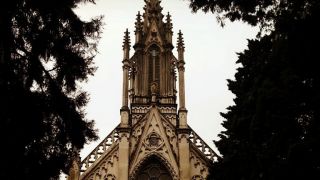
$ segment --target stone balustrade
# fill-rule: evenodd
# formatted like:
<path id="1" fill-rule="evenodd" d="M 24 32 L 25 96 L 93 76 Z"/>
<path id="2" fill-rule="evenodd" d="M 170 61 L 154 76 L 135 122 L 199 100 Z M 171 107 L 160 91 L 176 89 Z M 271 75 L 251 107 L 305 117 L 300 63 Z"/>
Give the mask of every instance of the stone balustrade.
<path id="1" fill-rule="evenodd" d="M 103 154 L 108 150 L 110 146 L 116 142 L 118 140 L 119 136 L 117 129 L 116 127 L 104 140 L 100 142 L 100 143 L 87 157 L 83 159 L 80 165 L 80 170 L 81 174 L 91 167 L 92 164 L 98 160 L 101 156 Z M 214 162 L 218 160 L 220 157 L 202 140 L 198 134 L 189 127 L 190 129 L 189 139 L 191 143 L 195 146 L 210 160 Z"/>
<path id="2" fill-rule="evenodd" d="M 101 157 L 101 155 L 105 153 L 112 144 L 118 140 L 119 135 L 117 131 L 117 128 L 116 128 L 102 141 L 101 141 L 99 145 L 85 158 L 84 158 L 80 164 L 80 172 L 81 174 L 86 171 L 89 167 Z"/>
<path id="3" fill-rule="evenodd" d="M 218 161 L 219 157 L 220 158 L 206 143 L 201 139 L 199 135 L 194 132 L 196 131 L 194 131 L 189 127 L 191 131 L 190 132 L 189 136 L 189 140 L 203 153 L 208 159 L 214 162 Z"/>
<path id="4" fill-rule="evenodd" d="M 135 106 L 131 107 L 131 113 L 134 114 L 144 114 L 148 112 L 151 108 L 151 106 Z"/>

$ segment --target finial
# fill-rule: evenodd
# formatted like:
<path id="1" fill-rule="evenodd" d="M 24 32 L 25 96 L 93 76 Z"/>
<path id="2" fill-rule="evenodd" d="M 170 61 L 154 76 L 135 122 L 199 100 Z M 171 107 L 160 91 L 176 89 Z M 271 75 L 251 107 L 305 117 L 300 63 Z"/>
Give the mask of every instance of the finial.
<path id="1" fill-rule="evenodd" d="M 128 28 L 127 28 L 124 34 L 126 34 L 124 36 L 123 49 L 128 48 L 130 48 L 130 39 L 129 34 L 131 33 L 128 32 Z"/>
<path id="2" fill-rule="evenodd" d="M 139 10 L 138 12 L 136 21 L 137 20 L 139 23 L 141 20 L 141 15 Z"/>
<path id="3" fill-rule="evenodd" d="M 167 23 L 171 23 L 171 16 L 169 12 L 168 12 L 166 16 L 166 19 Z"/>
<path id="4" fill-rule="evenodd" d="M 135 24 L 136 31 L 134 32 L 137 32 L 142 30 L 142 21 L 140 11 L 138 11 L 138 12 Z"/>
<path id="5" fill-rule="evenodd" d="M 183 33 L 182 35 L 181 30 L 179 30 L 178 37 L 177 46 L 178 50 L 184 50 L 185 47 L 184 46 Z"/>

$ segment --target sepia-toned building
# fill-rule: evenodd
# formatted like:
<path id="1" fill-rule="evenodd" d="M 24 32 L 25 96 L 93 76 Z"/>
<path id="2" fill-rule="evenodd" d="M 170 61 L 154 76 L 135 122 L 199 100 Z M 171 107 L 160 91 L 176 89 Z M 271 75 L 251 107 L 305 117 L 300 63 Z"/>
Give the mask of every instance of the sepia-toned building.
<path id="1" fill-rule="evenodd" d="M 187 125 L 187 110 L 185 106 L 185 94 L 184 75 L 185 71 L 184 44 L 182 33 L 178 33 L 177 47 L 178 57 L 174 56 L 172 52 L 174 48 L 172 41 L 173 30 L 169 12 L 164 18 L 160 4 L 160 0 L 145 0 L 144 14 L 138 13 L 135 24 L 135 40 L 133 44 L 134 55 L 130 57 L 131 44 L 128 29 L 125 33 L 123 45 L 123 87 L 122 106 L 120 110 L 120 124 L 80 163 L 74 162 L 69 174 L 68 180 L 174 180 L 206 179 L 209 168 L 217 157 L 216 153 Z M 177 104 L 177 93 L 179 97 Z"/>

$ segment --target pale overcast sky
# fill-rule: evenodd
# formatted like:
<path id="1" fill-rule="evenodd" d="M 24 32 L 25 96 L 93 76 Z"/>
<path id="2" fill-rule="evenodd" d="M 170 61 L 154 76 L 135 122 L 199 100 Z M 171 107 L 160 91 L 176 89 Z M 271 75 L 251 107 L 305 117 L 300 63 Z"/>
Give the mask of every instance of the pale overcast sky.
<path id="1" fill-rule="evenodd" d="M 185 61 L 186 106 L 188 110 L 188 123 L 206 142 L 209 146 L 214 147 L 212 140 L 217 140 L 217 134 L 224 128 L 220 125 L 223 120 L 219 112 L 225 112 L 227 107 L 233 104 L 234 95 L 228 90 L 227 83 L 227 79 L 234 79 L 234 75 L 238 66 L 240 66 L 235 64 L 237 57 L 236 52 L 241 52 L 247 47 L 247 40 L 255 37 L 257 29 L 239 22 L 235 23 L 227 23 L 224 28 L 219 26 L 214 15 L 200 12 L 192 14 L 187 0 L 162 0 L 163 14 L 165 14 L 169 11 L 172 16 L 173 28 L 174 34 L 173 38 L 174 46 L 176 46 L 177 33 L 180 28 L 184 35 L 185 43 Z M 103 34 L 98 47 L 99 53 L 95 59 L 95 63 L 98 68 L 94 76 L 90 78 L 88 82 L 83 88 L 90 93 L 90 101 L 86 108 L 87 118 L 95 120 L 100 139 L 97 141 L 85 146 L 81 153 L 82 159 L 89 154 L 99 142 L 105 138 L 120 122 L 121 95 L 122 81 L 122 45 L 124 32 L 127 27 L 131 34 L 131 42 L 134 42 L 134 24 L 137 12 L 143 13 L 144 0 L 97 0 L 95 5 L 81 5 L 76 11 L 84 20 L 94 16 L 105 15 Z M 176 47 L 173 51 L 176 56 Z M 133 55 L 132 49 L 129 55 Z"/>

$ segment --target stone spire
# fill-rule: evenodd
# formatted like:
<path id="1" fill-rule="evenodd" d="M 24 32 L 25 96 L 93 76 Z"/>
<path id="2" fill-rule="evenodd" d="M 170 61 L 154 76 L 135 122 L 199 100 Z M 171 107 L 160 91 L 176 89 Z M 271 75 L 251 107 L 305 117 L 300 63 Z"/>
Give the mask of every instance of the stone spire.
<path id="1" fill-rule="evenodd" d="M 172 23 L 171 16 L 168 11 L 168 14 L 166 16 L 166 38 L 169 44 L 170 43 L 171 45 L 172 41 L 172 33 L 173 35 L 172 27 Z"/>
<path id="2" fill-rule="evenodd" d="M 178 55 L 178 59 L 177 66 L 179 74 L 179 100 L 180 110 L 186 110 L 185 105 L 185 91 L 184 74 L 185 69 L 184 67 L 185 63 L 184 58 L 184 48 L 185 50 L 184 44 L 183 35 L 181 32 L 181 30 L 179 30 L 178 36 L 177 47 Z"/>
<path id="3" fill-rule="evenodd" d="M 136 44 L 140 43 L 142 36 L 143 30 L 143 26 L 140 12 L 139 10 L 138 12 L 135 24 L 135 44 Z"/>
<path id="4" fill-rule="evenodd" d="M 190 156 L 189 135 L 190 130 L 187 123 L 187 110 L 185 106 L 185 85 L 184 74 L 185 70 L 184 51 L 185 47 L 184 44 L 183 35 L 179 29 L 177 45 L 178 57 L 177 65 L 179 80 L 179 109 L 178 113 L 179 121 L 178 119 L 179 124 L 178 129 L 178 136 L 180 141 L 179 144 L 179 151 L 180 157 L 179 162 L 181 174 L 180 175 L 180 179 L 190 179 L 190 162 L 188 159 Z"/>
<path id="5" fill-rule="evenodd" d="M 170 13 L 168 12 L 166 16 L 166 25 L 167 23 L 166 27 L 171 30 L 172 28 L 172 21 Z"/>
<path id="6" fill-rule="evenodd" d="M 124 53 L 124 58 L 122 59 L 126 60 L 125 59 L 129 60 L 130 43 L 130 39 L 128 29 L 126 29 L 124 37 L 123 46 L 122 45 Z"/>
<path id="7" fill-rule="evenodd" d="M 184 44 L 185 46 L 184 42 L 183 35 L 181 32 L 181 30 L 179 30 L 177 44 L 178 54 L 179 52 L 178 57 L 179 62 L 180 60 L 184 61 L 184 57 L 183 55 L 185 47 Z"/>
<path id="8" fill-rule="evenodd" d="M 123 48 L 124 53 L 123 58 L 123 62 L 122 60 L 123 66 L 123 90 L 122 105 L 122 109 L 128 109 L 128 80 L 130 64 L 129 61 L 130 41 L 130 39 L 128 29 L 126 29 L 124 37 Z"/>
<path id="9" fill-rule="evenodd" d="M 144 12 L 143 16 L 144 20 L 144 27 L 145 29 L 149 26 L 151 21 L 154 20 L 156 20 L 158 24 L 158 25 L 162 24 L 162 20 L 164 16 L 162 13 L 162 9 L 163 9 L 160 5 L 161 0 L 145 0 Z"/>
<path id="10" fill-rule="evenodd" d="M 124 37 L 123 47 L 124 55 L 122 63 L 123 63 L 123 89 L 122 106 L 120 110 L 120 114 L 121 120 L 120 124 L 117 130 L 119 134 L 119 140 L 118 138 L 119 144 L 118 157 L 119 159 L 118 170 L 122 172 L 119 174 L 117 179 L 122 180 L 128 180 L 128 174 L 129 154 L 128 150 L 129 148 L 129 144 L 128 139 L 130 136 L 130 131 L 129 114 L 130 110 L 128 106 L 128 98 L 129 72 L 130 66 L 131 66 L 129 57 L 130 45 L 130 39 L 128 29 L 126 29 Z"/>

